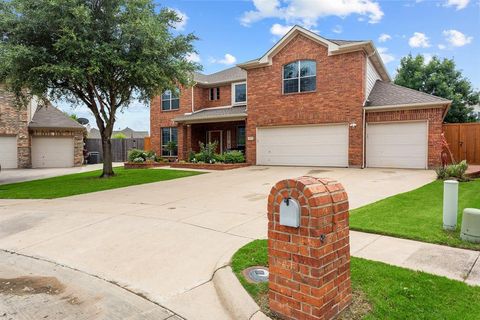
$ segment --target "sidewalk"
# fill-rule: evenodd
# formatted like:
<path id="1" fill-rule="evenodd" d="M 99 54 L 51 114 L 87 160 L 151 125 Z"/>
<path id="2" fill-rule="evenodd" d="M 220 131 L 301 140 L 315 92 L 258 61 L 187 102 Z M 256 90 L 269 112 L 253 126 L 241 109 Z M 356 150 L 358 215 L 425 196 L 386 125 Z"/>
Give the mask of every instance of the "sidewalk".
<path id="1" fill-rule="evenodd" d="M 351 231 L 350 236 L 351 255 L 357 257 L 383 262 L 389 264 L 442 276 L 452 279 L 466 282 L 471 285 L 480 285 L 480 252 L 471 250 L 462 249 L 439 245 L 373 234 Z"/>

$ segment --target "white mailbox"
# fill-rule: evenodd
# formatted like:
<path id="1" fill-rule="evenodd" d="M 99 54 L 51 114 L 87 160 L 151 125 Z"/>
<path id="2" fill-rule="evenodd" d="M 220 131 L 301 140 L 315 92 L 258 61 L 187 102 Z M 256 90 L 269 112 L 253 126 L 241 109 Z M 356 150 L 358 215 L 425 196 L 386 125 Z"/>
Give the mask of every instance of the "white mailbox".
<path id="1" fill-rule="evenodd" d="M 294 199 L 286 198 L 281 202 L 279 211 L 280 215 L 280 225 L 298 228 L 300 225 L 300 207 L 298 202 Z"/>

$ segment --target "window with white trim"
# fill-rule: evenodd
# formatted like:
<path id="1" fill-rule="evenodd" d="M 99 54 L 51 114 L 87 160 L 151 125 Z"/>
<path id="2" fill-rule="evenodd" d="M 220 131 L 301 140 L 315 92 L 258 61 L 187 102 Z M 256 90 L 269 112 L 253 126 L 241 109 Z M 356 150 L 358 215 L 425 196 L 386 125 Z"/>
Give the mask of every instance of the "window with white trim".
<path id="1" fill-rule="evenodd" d="M 312 60 L 300 60 L 288 64 L 283 66 L 283 93 L 286 94 L 290 93 L 309 92 L 316 90 L 316 62 Z"/>
<path id="2" fill-rule="evenodd" d="M 179 108 L 179 95 L 180 91 L 178 89 L 174 90 L 167 90 L 162 94 L 161 99 L 162 107 L 162 111 L 178 110 Z"/>
<path id="3" fill-rule="evenodd" d="M 247 87 L 246 82 L 241 82 L 243 83 L 233 83 L 232 86 L 232 104 L 234 105 L 245 104 L 247 100 Z"/>
<path id="4" fill-rule="evenodd" d="M 177 156 L 178 150 L 175 147 L 173 151 L 169 146 L 173 146 L 173 142 L 177 147 L 178 145 L 178 132 L 176 127 L 163 127 L 165 128 L 161 128 L 161 136 L 162 142 L 161 144 L 162 156 Z"/>

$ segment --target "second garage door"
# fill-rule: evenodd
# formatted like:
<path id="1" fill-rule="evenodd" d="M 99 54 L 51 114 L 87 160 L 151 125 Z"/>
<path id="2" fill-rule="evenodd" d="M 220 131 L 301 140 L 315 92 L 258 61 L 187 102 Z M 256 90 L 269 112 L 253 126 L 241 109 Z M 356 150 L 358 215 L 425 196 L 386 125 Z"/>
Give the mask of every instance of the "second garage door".
<path id="1" fill-rule="evenodd" d="M 281 127 L 261 128 L 257 128 L 257 165 L 287 165 L 310 166 L 325 166 L 348 167 L 348 124 L 341 124 L 339 125 L 294 126 Z"/>
<path id="2" fill-rule="evenodd" d="M 32 167 L 35 168 L 72 167 L 74 166 L 74 143 L 73 138 L 67 137 L 32 137 Z"/>
<path id="3" fill-rule="evenodd" d="M 0 166 L 5 169 L 10 168 L 17 168 L 17 140 L 16 136 L 0 136 Z"/>
<path id="4" fill-rule="evenodd" d="M 367 167 L 411 168 L 419 168 L 423 169 L 427 168 L 428 127 L 427 122 L 409 122 L 389 123 L 367 124 L 366 157 L 366 163 Z"/>

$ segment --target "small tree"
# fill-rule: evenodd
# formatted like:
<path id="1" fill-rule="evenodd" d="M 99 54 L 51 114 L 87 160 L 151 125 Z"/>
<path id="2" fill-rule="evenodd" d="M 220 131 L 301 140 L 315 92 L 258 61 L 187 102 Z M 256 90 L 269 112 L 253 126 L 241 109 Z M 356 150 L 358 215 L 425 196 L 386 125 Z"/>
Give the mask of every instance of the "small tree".
<path id="1" fill-rule="evenodd" d="M 112 139 L 126 139 L 127 137 L 124 133 L 120 132 L 116 133 L 112 135 Z"/>
<path id="2" fill-rule="evenodd" d="M 193 42 L 197 39 L 193 34 L 173 36 L 172 27 L 181 20 L 174 10 L 162 9 L 157 12 L 152 0 L 11 0 L 0 2 L 0 78 L 24 105 L 35 95 L 56 100 L 65 99 L 73 103 L 86 105 L 94 116 L 101 135 L 104 159 L 102 177 L 113 176 L 111 149 L 111 138 L 117 111 L 128 107 L 134 96 L 147 104 L 152 97 L 160 95 L 166 89 L 174 90 L 178 86 L 191 85 L 193 72 L 199 69 L 199 65 L 188 60 L 188 55 L 194 51 Z"/>
<path id="3" fill-rule="evenodd" d="M 418 55 L 414 58 L 411 54 L 402 58 L 394 81 L 396 84 L 448 99 L 452 101 L 451 107 L 445 119 L 446 122 L 471 122 L 476 121 L 476 117 L 472 113 L 472 106 L 479 103 L 479 92 L 475 92 L 470 81 L 463 76 L 461 71 L 457 70 L 453 59 L 445 59 L 441 60 L 435 56 L 426 64 L 423 55 Z"/>

